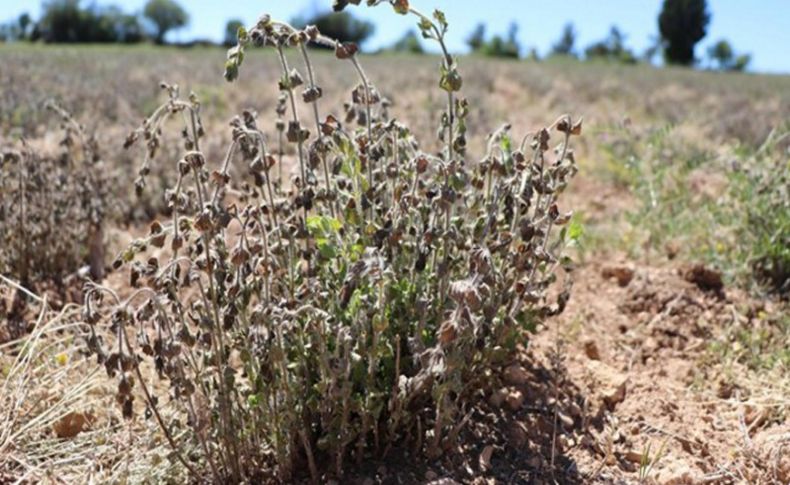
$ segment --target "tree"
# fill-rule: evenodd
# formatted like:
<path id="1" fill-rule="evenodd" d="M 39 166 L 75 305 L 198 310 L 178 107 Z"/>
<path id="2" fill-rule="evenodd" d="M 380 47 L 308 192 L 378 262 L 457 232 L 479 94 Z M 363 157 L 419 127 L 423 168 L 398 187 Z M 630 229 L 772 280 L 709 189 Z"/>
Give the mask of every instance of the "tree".
<path id="1" fill-rule="evenodd" d="M 423 54 L 424 50 L 417 34 L 414 30 L 409 30 L 404 35 L 404 36 L 393 45 L 391 50 L 398 52 L 406 52 L 414 54 Z"/>
<path id="2" fill-rule="evenodd" d="M 507 38 L 504 47 L 502 54 L 506 57 L 518 58 L 520 54 L 520 45 L 517 38 L 518 30 L 518 25 L 516 22 L 512 22 L 509 27 Z"/>
<path id="3" fill-rule="evenodd" d="M 737 55 L 729 42 L 725 39 L 721 39 L 711 46 L 708 50 L 708 56 L 712 62 L 716 63 L 719 70 L 736 71 L 744 71 L 750 62 L 751 58 L 750 54 L 741 54 Z"/>
<path id="4" fill-rule="evenodd" d="M 238 32 L 239 28 L 243 27 L 243 21 L 236 19 L 232 19 L 234 20 L 229 20 L 226 24 L 224 38 L 224 45 L 228 47 L 235 45 L 237 41 Z"/>
<path id="5" fill-rule="evenodd" d="M 144 30 L 137 15 L 120 13 L 115 19 L 115 23 L 118 40 L 120 42 L 129 44 L 132 43 L 139 43 L 145 39 L 145 35 Z"/>
<path id="6" fill-rule="evenodd" d="M 44 4 L 42 16 L 40 20 L 31 30 L 29 37 L 32 41 L 42 37 L 45 42 L 66 43 L 79 42 L 83 43 L 104 42 L 122 42 L 129 43 L 138 42 L 143 39 L 143 31 L 137 16 L 124 13 L 120 8 L 114 6 L 106 7 L 99 7 L 93 4 L 87 8 L 82 8 L 79 0 L 52 0 Z"/>
<path id="7" fill-rule="evenodd" d="M 43 35 L 45 42 L 77 42 L 84 41 L 84 31 L 85 25 L 83 13 L 79 5 L 79 0 L 51 0 L 43 4 L 43 11 L 42 16 L 39 22 Z"/>
<path id="8" fill-rule="evenodd" d="M 488 42 L 484 43 L 482 50 L 484 54 L 491 57 L 518 58 L 520 53 L 520 46 L 517 39 L 518 26 L 515 22 L 510 24 L 509 30 L 506 38 L 503 39 L 500 35 L 496 35 Z"/>
<path id="9" fill-rule="evenodd" d="M 558 55 L 576 57 L 574 48 L 576 37 L 576 33 L 572 23 L 567 23 L 564 27 L 560 38 L 554 45 L 551 50 L 551 55 Z"/>
<path id="10" fill-rule="evenodd" d="M 187 25 L 189 18 L 188 13 L 177 3 L 173 0 L 149 0 L 145 6 L 143 12 L 144 16 L 152 22 L 156 29 L 155 36 L 155 40 L 157 44 L 163 44 L 166 34 L 170 31 Z"/>
<path id="11" fill-rule="evenodd" d="M 746 70 L 751 61 L 751 54 L 739 54 L 736 58 L 731 68 L 732 71 L 737 71 L 741 72 Z"/>
<path id="12" fill-rule="evenodd" d="M 362 44 L 375 32 L 375 26 L 369 22 L 356 19 L 353 15 L 346 11 L 335 13 L 330 12 L 324 13 L 317 13 L 309 18 L 299 18 L 292 20 L 292 24 L 297 28 L 301 28 L 307 25 L 315 25 L 321 33 L 342 42 L 352 42 L 358 44 Z"/>
<path id="13" fill-rule="evenodd" d="M 485 31 L 486 29 L 484 23 L 478 23 L 475 29 L 466 40 L 467 44 L 473 52 L 481 50 L 485 44 Z"/>
<path id="14" fill-rule="evenodd" d="M 659 36 L 655 35 L 651 35 L 649 39 L 649 43 L 641 55 L 641 60 L 649 64 L 653 64 L 654 59 L 658 53 L 662 51 L 663 47 L 663 41 Z"/>
<path id="15" fill-rule="evenodd" d="M 731 65 L 735 55 L 731 45 L 727 40 L 721 39 L 708 49 L 708 56 L 710 59 L 718 64 L 719 69 L 726 70 Z"/>
<path id="16" fill-rule="evenodd" d="M 19 16 L 18 21 L 20 32 L 20 39 L 24 40 L 29 37 L 29 31 L 32 25 L 32 18 L 28 13 L 24 13 Z"/>
<path id="17" fill-rule="evenodd" d="M 636 62 L 636 58 L 632 52 L 624 46 L 625 37 L 616 26 L 612 26 L 608 35 L 605 39 L 592 44 L 585 49 L 585 58 L 590 59 L 600 58 L 632 64 Z"/>
<path id="18" fill-rule="evenodd" d="M 475 29 L 466 40 L 467 44 L 473 52 L 481 53 L 487 56 L 494 57 L 518 58 L 520 54 L 520 45 L 517 38 L 518 26 L 515 22 L 511 23 L 506 37 L 496 34 L 490 40 L 486 40 L 485 35 L 485 27 L 482 23 L 477 25 Z"/>
<path id="19" fill-rule="evenodd" d="M 695 63 L 694 46 L 705 37 L 710 19 L 706 0 L 664 0 L 663 6 L 658 18 L 659 32 L 664 43 L 664 58 L 667 63 L 688 66 Z"/>

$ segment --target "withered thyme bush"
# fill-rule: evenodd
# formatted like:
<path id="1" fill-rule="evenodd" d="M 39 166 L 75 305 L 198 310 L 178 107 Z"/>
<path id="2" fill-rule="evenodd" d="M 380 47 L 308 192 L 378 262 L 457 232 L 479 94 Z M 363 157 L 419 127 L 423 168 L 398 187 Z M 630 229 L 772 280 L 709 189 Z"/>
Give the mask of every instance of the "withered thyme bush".
<path id="1" fill-rule="evenodd" d="M 117 204 L 109 197 L 110 185 L 95 139 L 86 135 L 80 125 L 64 110 L 53 103 L 48 103 L 46 107 L 60 117 L 64 132 L 60 154 L 55 157 L 44 155 L 26 145 L 18 149 L 0 147 L 0 259 L 0 273 L 9 274 L 27 286 L 42 281 L 59 282 L 66 276 L 79 270 L 82 265 L 89 264 L 92 278 L 101 280 L 104 272 L 104 250 L 103 229 L 104 221 L 115 213 Z"/>
<path id="2" fill-rule="evenodd" d="M 158 421 L 181 463 L 197 478 L 206 468 L 216 482 L 261 478 L 255 470 L 270 470 L 276 480 L 292 479 L 304 463 L 313 480 L 344 473 L 348 459 L 385 454 L 391 447 L 408 443 L 435 457 L 451 446 L 457 434 L 461 406 L 485 385 L 488 370 L 511 359 L 517 343 L 542 320 L 563 310 L 569 296 L 570 279 L 549 298 L 549 290 L 570 261 L 560 253 L 577 231 L 557 202 L 577 168 L 567 141 L 582 129 L 567 116 L 515 142 L 506 124 L 492 134 L 480 163 L 470 163 L 466 150 L 467 100 L 457 97 L 463 80 L 443 41 L 448 25 L 440 10 L 428 17 L 410 8 L 406 0 L 390 2 L 398 13 L 415 15 L 424 36 L 437 42 L 443 51 L 439 85 L 448 99 L 438 132 L 445 147 L 436 155 L 423 152 L 410 128 L 389 116 L 383 99 L 360 66 L 355 45 L 335 43 L 310 25 L 301 31 L 264 15 L 250 30 L 239 30 L 239 44 L 229 51 L 225 77 L 235 80 L 248 50 L 257 46 L 276 50 L 282 72 L 276 138 L 271 145 L 253 111 L 231 121 L 233 140 L 223 161 L 212 165 L 201 152 L 200 106 L 197 99 L 181 100 L 172 86 L 169 100 L 129 138 L 145 140 L 153 156 L 164 118 L 184 118 L 189 150 L 177 164 L 178 182 L 167 194 L 173 219 L 152 224 L 149 236 L 134 242 L 117 260 L 129 266 L 135 292 L 123 301 L 111 290 L 93 285 L 85 297 L 90 347 L 118 383 L 118 399 L 127 418 L 134 414 L 134 382 L 139 384 L 148 414 Z M 310 42 L 332 47 L 338 59 L 347 61 L 359 79 L 341 120 L 321 114 L 322 90 L 310 63 Z M 160 377 L 168 379 L 173 403 L 186 417 L 186 434 L 158 412 L 163 400 L 148 387 L 139 362 L 150 359 Z M 101 294 L 111 294 L 113 342 L 103 342 L 98 331 Z M 284 152 L 281 142 L 296 145 L 295 174 L 289 183 L 280 183 Z M 231 165 L 245 165 L 252 183 L 231 180 Z M 162 257 L 137 257 L 150 246 L 165 249 Z M 151 157 L 147 156 L 138 185 L 142 187 Z M 299 68 L 285 54 L 292 49 L 298 54 Z M 551 131 L 562 134 L 552 150 Z"/>

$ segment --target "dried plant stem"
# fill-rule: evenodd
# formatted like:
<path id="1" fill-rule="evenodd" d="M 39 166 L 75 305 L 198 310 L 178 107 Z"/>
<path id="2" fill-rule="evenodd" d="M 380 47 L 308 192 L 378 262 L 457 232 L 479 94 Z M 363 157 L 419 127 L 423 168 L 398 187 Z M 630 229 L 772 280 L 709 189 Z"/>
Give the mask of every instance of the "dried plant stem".
<path id="1" fill-rule="evenodd" d="M 132 366 L 139 381 L 147 403 L 164 434 L 176 457 L 193 476 L 198 476 L 196 469 L 186 461 L 181 452 L 181 449 L 175 441 L 169 429 L 165 423 L 152 396 L 147 387 L 139 365 L 136 363 Z M 125 343 L 127 353 L 131 356 L 135 356 L 134 350 L 131 346 L 125 326 L 122 322 L 118 325 L 118 345 L 120 351 Z M 91 301 L 93 294 L 101 291 L 111 295 L 119 307 L 123 305 L 115 292 L 108 288 L 96 284 L 92 284 L 90 289 L 86 295 L 86 301 Z"/>
<path id="2" fill-rule="evenodd" d="M 8 285 L 14 288 L 40 303 L 45 303 L 45 300 L 26 288 L 21 284 L 14 281 L 0 274 L 0 280 L 1 280 Z"/>
<path id="3" fill-rule="evenodd" d="M 230 460 L 233 473 L 235 479 L 241 479 L 241 473 L 239 467 L 239 457 L 237 445 L 235 427 L 231 410 L 232 404 L 229 395 L 231 390 L 226 381 L 224 373 L 224 362 L 227 357 L 226 346 L 225 346 L 217 296 L 215 281 L 214 266 L 211 255 L 211 239 L 206 231 L 201 234 L 205 246 L 206 266 L 208 277 L 211 307 L 213 312 L 215 329 L 214 333 L 217 337 L 219 358 L 218 377 L 222 391 L 220 395 L 220 412 L 224 419 L 225 438 L 227 442 L 227 448 L 231 453 Z M 195 168 L 193 172 L 196 183 L 199 203 L 200 207 L 205 207 L 204 188 L 199 173 Z"/>
<path id="4" fill-rule="evenodd" d="M 313 67 L 309 57 L 305 43 L 300 43 L 299 48 L 304 60 L 308 76 L 309 86 L 312 89 L 318 89 L 318 86 L 316 85 Z M 327 196 L 331 198 L 333 189 L 330 180 L 331 173 L 328 166 L 325 153 L 320 153 L 323 171 L 324 173 Z M 312 105 L 316 128 L 316 136 L 322 139 L 322 133 L 320 123 L 320 118 L 318 106 L 318 98 L 309 103 Z M 332 217 L 335 217 L 335 205 L 332 201 L 329 206 Z"/>
<path id="5" fill-rule="evenodd" d="M 140 370 L 139 365 L 134 365 L 133 367 L 150 409 L 155 417 L 167 440 L 174 452 L 177 458 L 193 476 L 198 476 L 197 470 L 193 466 L 188 463 L 181 453 L 180 447 L 176 443 L 158 410 L 156 403 L 153 399 L 145 383 L 144 378 Z M 121 333 L 120 340 L 125 342 L 127 350 L 130 355 L 135 355 L 128 338 L 124 324 L 120 325 L 119 330 Z"/>
<path id="6" fill-rule="evenodd" d="M 297 133 L 297 147 L 300 170 L 302 191 L 307 186 L 307 179 L 306 164 L 304 154 L 303 139 L 302 141 L 301 133 Z M 299 128 L 301 131 L 301 126 L 293 89 L 290 85 L 286 91 L 290 102 L 292 114 L 292 120 Z M 289 78 L 290 70 L 284 52 L 282 45 L 277 44 L 277 50 L 284 78 Z M 305 208 L 305 214 L 307 212 Z"/>
<path id="7" fill-rule="evenodd" d="M 367 133 L 368 137 L 366 145 L 366 149 L 368 174 L 368 183 L 370 188 L 373 188 L 375 184 L 373 177 L 373 160 L 370 154 L 370 147 L 373 142 L 371 106 L 371 99 L 372 99 L 370 86 L 367 77 L 355 54 L 350 59 L 362 83 L 365 93 L 366 123 Z M 371 201 L 371 215 L 373 211 L 373 204 Z"/>

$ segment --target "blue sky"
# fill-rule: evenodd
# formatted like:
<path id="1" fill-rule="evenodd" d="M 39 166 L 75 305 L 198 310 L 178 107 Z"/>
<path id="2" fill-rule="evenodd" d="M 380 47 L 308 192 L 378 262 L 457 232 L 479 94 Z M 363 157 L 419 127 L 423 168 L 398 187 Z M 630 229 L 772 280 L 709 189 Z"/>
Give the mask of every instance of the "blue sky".
<path id="1" fill-rule="evenodd" d="M 437 7 L 445 11 L 450 22 L 449 45 L 454 52 L 463 52 L 466 48 L 464 40 L 479 21 L 485 23 L 489 33 L 506 33 L 510 23 L 514 21 L 520 26 L 518 36 L 522 46 L 534 46 L 543 55 L 558 37 L 564 24 L 571 21 L 577 29 L 577 48 L 605 37 L 611 25 L 616 24 L 627 36 L 627 44 L 639 53 L 646 48 L 657 31 L 656 19 L 662 0 L 565 0 L 561 1 L 533 0 L 411 0 L 412 5 L 425 12 Z M 730 40 L 737 52 L 748 52 L 752 54 L 751 70 L 761 72 L 790 73 L 790 0 L 708 0 L 712 16 L 707 37 L 697 46 L 697 57 L 704 55 L 706 47 L 722 37 Z M 239 18 L 250 24 L 265 10 L 275 17 L 288 20 L 299 14 L 312 9 L 328 8 L 332 0 L 180 0 L 192 15 L 190 25 L 168 37 L 172 40 L 187 40 L 195 37 L 221 39 L 225 23 L 229 18 Z M 365 47 L 374 48 L 392 43 L 414 24 L 412 18 L 394 15 L 386 5 L 375 8 L 352 7 L 353 13 L 376 24 L 376 34 Z M 0 0 L 0 20 L 13 18 L 24 12 L 29 12 L 36 18 L 40 12 L 41 0 Z M 116 4 L 128 11 L 140 11 L 146 0 L 82 0 L 84 5 L 94 2 L 99 5 Z"/>

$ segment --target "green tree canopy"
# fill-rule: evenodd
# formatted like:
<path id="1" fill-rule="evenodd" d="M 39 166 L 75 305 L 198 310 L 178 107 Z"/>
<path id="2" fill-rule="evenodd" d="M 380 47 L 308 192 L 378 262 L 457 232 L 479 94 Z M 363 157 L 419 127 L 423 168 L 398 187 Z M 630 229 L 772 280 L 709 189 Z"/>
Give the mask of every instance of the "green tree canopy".
<path id="1" fill-rule="evenodd" d="M 173 0 L 149 0 L 145 6 L 142 14 L 155 26 L 155 41 L 159 44 L 163 43 L 167 33 L 175 29 L 185 26 L 189 21 L 188 13 L 177 3 Z"/>
<path id="2" fill-rule="evenodd" d="M 485 39 L 485 26 L 481 23 L 477 25 L 466 41 L 472 52 L 481 53 L 487 56 L 494 57 L 518 58 L 520 54 L 520 45 L 517 38 L 518 26 L 515 22 L 510 24 L 507 36 L 495 35 L 489 40 Z"/>
<path id="3" fill-rule="evenodd" d="M 416 54 L 424 54 L 424 49 L 416 32 L 412 29 L 404 34 L 399 40 L 394 43 L 391 50 L 398 52 L 406 52 Z"/>
<path id="4" fill-rule="evenodd" d="M 124 13 L 118 6 L 99 7 L 94 4 L 84 8 L 79 0 L 51 0 L 44 3 L 41 19 L 31 30 L 28 36 L 32 41 L 40 37 L 46 42 L 61 43 L 79 43 L 140 42 L 143 38 L 143 30 L 137 16 Z"/>
<path id="5" fill-rule="evenodd" d="M 592 44 L 585 49 L 585 57 L 588 59 L 594 59 L 599 58 L 627 63 L 636 63 L 636 58 L 632 51 L 625 47 L 625 35 L 616 26 L 612 26 L 608 35 L 605 39 Z"/>
<path id="6" fill-rule="evenodd" d="M 237 37 L 239 28 L 243 27 L 243 22 L 238 19 L 232 19 L 227 22 L 225 27 L 224 40 L 223 42 L 225 46 L 231 46 L 235 45 L 237 41 Z"/>
<path id="7" fill-rule="evenodd" d="M 734 49 L 726 39 L 721 39 L 708 48 L 708 56 L 712 62 L 714 62 L 719 70 L 738 71 L 744 71 L 748 66 L 752 57 L 748 54 L 736 54 Z"/>
<path id="8" fill-rule="evenodd" d="M 478 23 L 475 29 L 469 36 L 466 41 L 467 44 L 473 52 L 481 50 L 485 44 L 485 38 L 486 28 L 483 23 Z"/>
<path id="9" fill-rule="evenodd" d="M 575 49 L 576 33 L 575 29 L 572 23 L 567 23 L 564 27 L 560 38 L 553 46 L 551 50 L 551 55 L 558 55 L 576 57 Z"/>
<path id="10" fill-rule="evenodd" d="M 362 44 L 375 32 L 375 26 L 370 22 L 357 19 L 352 14 L 347 11 L 340 12 L 323 12 L 317 13 L 308 18 L 297 18 L 292 21 L 293 25 L 300 28 L 309 25 L 315 25 L 322 34 L 342 42 L 353 42 L 358 44 Z"/>
<path id="11" fill-rule="evenodd" d="M 659 32 L 664 43 L 664 58 L 667 63 L 688 66 L 693 65 L 695 61 L 694 50 L 695 45 L 705 37 L 710 19 L 706 0 L 664 0 L 662 9 L 658 18 Z"/>

